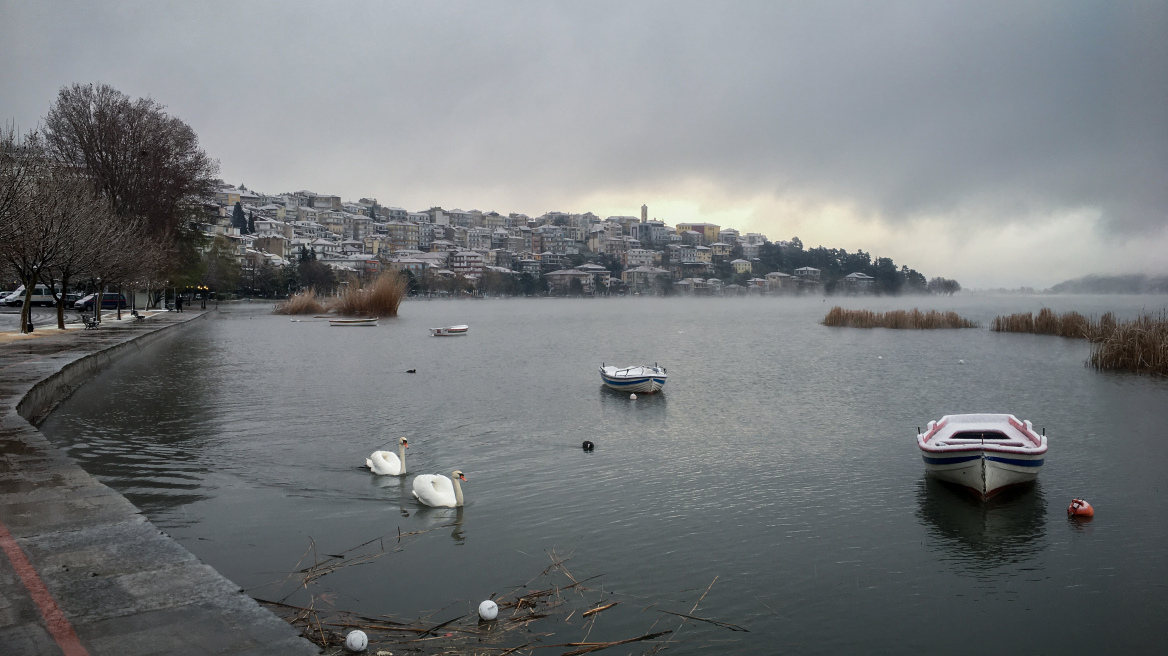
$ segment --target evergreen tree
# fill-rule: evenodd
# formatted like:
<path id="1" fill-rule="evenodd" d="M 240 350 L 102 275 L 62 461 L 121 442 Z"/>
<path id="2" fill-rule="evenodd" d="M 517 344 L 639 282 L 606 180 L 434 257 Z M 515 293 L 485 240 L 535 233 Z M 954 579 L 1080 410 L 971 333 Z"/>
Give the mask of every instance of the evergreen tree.
<path id="1" fill-rule="evenodd" d="M 241 204 L 238 200 L 234 206 L 232 217 L 232 226 L 240 230 L 241 234 L 246 233 L 247 225 L 246 218 Z"/>
<path id="2" fill-rule="evenodd" d="M 255 232 L 254 213 L 249 211 L 248 217 L 247 230 L 247 234 L 254 234 Z"/>

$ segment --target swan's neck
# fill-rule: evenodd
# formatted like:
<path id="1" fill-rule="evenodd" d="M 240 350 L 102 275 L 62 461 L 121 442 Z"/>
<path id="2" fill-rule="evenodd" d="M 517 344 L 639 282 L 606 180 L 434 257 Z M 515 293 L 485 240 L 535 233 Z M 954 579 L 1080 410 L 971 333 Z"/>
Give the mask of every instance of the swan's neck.
<path id="1" fill-rule="evenodd" d="M 464 498 L 463 493 L 461 489 L 460 482 L 459 478 L 455 477 L 453 480 L 453 484 L 455 493 L 456 501 L 456 507 L 462 507 L 464 504 Z"/>
<path id="2" fill-rule="evenodd" d="M 403 475 L 407 473 L 406 462 L 406 448 L 404 444 L 399 444 L 400 464 L 400 474 Z"/>

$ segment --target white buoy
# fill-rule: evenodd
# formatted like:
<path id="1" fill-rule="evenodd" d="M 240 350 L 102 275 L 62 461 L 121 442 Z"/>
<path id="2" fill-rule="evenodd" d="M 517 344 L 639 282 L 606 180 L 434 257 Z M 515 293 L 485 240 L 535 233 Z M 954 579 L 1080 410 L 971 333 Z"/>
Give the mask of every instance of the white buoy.
<path id="1" fill-rule="evenodd" d="M 882 356 L 878 356 L 879 357 L 877 358 L 882 360 L 883 359 Z"/>
<path id="2" fill-rule="evenodd" d="M 635 393 L 631 393 L 629 398 L 631 399 L 629 400 L 636 400 L 637 398 L 636 394 Z"/>
<path id="3" fill-rule="evenodd" d="M 365 651 L 368 645 L 368 639 L 365 633 L 360 630 L 353 630 L 346 636 L 345 647 L 349 652 L 361 652 Z"/>
<path id="4" fill-rule="evenodd" d="M 494 620 L 498 614 L 498 605 L 493 601 L 488 599 L 481 603 L 478 608 L 478 613 L 481 619 L 488 621 Z"/>
<path id="5" fill-rule="evenodd" d="M 959 359 L 958 362 L 959 365 L 964 365 L 965 363 L 966 362 L 962 359 Z"/>

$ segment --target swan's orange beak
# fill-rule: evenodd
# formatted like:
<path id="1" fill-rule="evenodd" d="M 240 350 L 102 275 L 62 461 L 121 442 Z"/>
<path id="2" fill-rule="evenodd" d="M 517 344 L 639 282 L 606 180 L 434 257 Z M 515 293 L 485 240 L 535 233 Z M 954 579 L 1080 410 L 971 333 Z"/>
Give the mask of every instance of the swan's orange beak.
<path id="1" fill-rule="evenodd" d="M 466 475 L 460 475 L 460 479 L 465 482 L 469 480 L 464 476 Z"/>

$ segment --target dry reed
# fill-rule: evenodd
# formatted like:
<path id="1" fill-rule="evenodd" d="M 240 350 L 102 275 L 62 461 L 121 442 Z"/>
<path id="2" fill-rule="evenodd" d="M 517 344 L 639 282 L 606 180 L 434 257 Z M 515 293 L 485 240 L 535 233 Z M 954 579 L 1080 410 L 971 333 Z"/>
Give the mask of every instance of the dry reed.
<path id="1" fill-rule="evenodd" d="M 277 305 L 273 311 L 275 314 L 290 315 L 313 314 L 319 314 L 325 312 L 325 306 L 320 302 L 314 289 L 311 288 L 292 295 L 289 299 Z"/>
<path id="2" fill-rule="evenodd" d="M 823 325 L 837 327 L 908 329 L 942 329 L 975 328 L 977 323 L 964 318 L 952 311 L 942 312 L 931 310 L 925 313 L 915 308 L 910 311 L 896 310 L 882 313 L 865 310 L 846 310 L 836 305 L 829 311 L 823 321 Z"/>
<path id="3" fill-rule="evenodd" d="M 1086 364 L 1099 370 L 1119 370 L 1168 376 L 1168 313 L 1161 311 L 1159 315 L 1143 314 L 1135 319 L 1115 324 L 1108 334 L 1092 340 L 1092 352 Z"/>
<path id="4" fill-rule="evenodd" d="M 1036 317 L 1030 313 L 1022 313 L 996 317 L 991 324 L 991 330 L 999 332 L 1019 332 L 1050 335 L 1072 338 L 1081 338 L 1095 341 L 1109 334 L 1116 328 L 1115 315 L 1109 312 L 1102 315 L 1099 319 L 1089 318 L 1077 312 L 1072 311 L 1060 315 L 1047 308 L 1042 308 Z"/>
<path id="5" fill-rule="evenodd" d="M 657 608 L 658 612 L 682 618 L 676 628 L 661 627 L 662 619 L 656 619 L 638 635 L 618 640 L 587 640 L 601 612 L 619 613 L 625 607 L 626 614 L 637 612 L 613 599 L 611 593 L 595 582 L 602 576 L 577 577 L 565 566 L 570 557 L 550 551 L 551 564 L 535 577 L 503 594 L 489 595 L 498 604 L 498 619 L 483 622 L 469 603 L 465 613 L 439 623 L 433 615 L 461 612 L 449 606 L 426 616 L 404 621 L 388 616 L 367 616 L 331 607 L 335 593 L 317 594 L 314 589 L 320 578 L 346 567 L 366 565 L 378 557 L 403 550 L 402 538 L 419 536 L 436 529 L 427 529 L 399 535 L 395 544 L 390 536 L 375 539 L 338 554 L 320 554 L 313 542 L 284 583 L 296 582 L 294 593 L 308 597 L 306 602 L 290 603 L 291 593 L 278 601 L 256 598 L 299 630 L 302 636 L 325 649 L 325 654 L 341 654 L 346 633 L 356 628 L 365 632 L 370 640 L 369 653 L 390 647 L 394 653 L 436 654 L 493 654 L 500 656 L 558 647 L 561 656 L 580 655 L 629 644 L 649 642 L 648 653 L 666 648 L 687 623 L 696 622 L 734 632 L 748 631 L 739 625 L 695 615 L 698 603 L 686 613 Z M 729 643 L 724 635 L 705 637 L 686 635 L 689 641 Z M 556 637 L 582 634 L 582 640 L 555 642 Z M 458 527 L 457 522 L 437 528 Z M 310 556 L 311 565 L 301 567 Z M 656 601 L 643 610 L 660 605 Z"/>
<path id="6" fill-rule="evenodd" d="M 1092 353 L 1085 364 L 1100 370 L 1115 370 L 1168 375 L 1168 313 L 1163 311 L 1156 315 L 1145 313 L 1130 321 L 1118 322 L 1112 312 L 1105 313 L 1097 319 L 1086 317 L 1077 312 L 1057 314 L 1045 307 L 1035 316 L 1029 312 L 995 317 L 990 330 L 1001 332 L 1018 332 L 1050 335 L 1089 340 L 1092 344 Z"/>
<path id="7" fill-rule="evenodd" d="M 328 305 L 330 311 L 342 316 L 396 317 L 399 307 L 406 294 L 407 286 L 406 280 L 396 272 L 387 271 L 379 275 L 369 286 L 358 290 L 349 285 Z"/>

